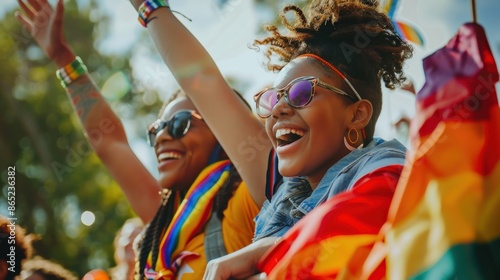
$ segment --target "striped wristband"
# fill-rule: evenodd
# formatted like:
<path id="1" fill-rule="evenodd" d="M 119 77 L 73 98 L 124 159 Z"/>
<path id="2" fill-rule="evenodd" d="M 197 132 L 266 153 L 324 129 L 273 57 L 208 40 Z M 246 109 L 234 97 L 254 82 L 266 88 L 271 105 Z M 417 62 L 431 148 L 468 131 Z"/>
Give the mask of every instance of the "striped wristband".
<path id="1" fill-rule="evenodd" d="M 72 62 L 61 68 L 56 71 L 56 75 L 59 79 L 61 81 L 61 85 L 65 88 L 84 74 L 87 73 L 87 69 L 83 62 L 79 56 L 77 56 Z"/>
<path id="2" fill-rule="evenodd" d="M 169 0 L 145 0 L 140 6 L 138 10 L 139 17 L 138 18 L 139 22 L 145 27 L 147 27 L 148 21 L 149 23 L 148 19 L 151 13 L 157 9 L 164 7 L 170 8 L 168 1 Z"/>

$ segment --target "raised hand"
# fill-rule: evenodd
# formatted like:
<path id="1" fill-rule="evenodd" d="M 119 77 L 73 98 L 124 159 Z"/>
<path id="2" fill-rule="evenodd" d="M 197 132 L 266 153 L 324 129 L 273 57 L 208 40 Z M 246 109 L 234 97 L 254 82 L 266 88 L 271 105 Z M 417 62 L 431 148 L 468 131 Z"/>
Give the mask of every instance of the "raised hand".
<path id="1" fill-rule="evenodd" d="M 59 68 L 74 60 L 74 56 L 67 43 L 64 37 L 63 30 L 63 0 L 58 0 L 58 1 L 54 10 L 47 0 L 18 0 L 18 2 L 23 12 L 24 13 L 16 12 L 15 16 L 23 26 L 31 35 L 40 47 L 50 59 L 54 61 Z"/>
<path id="2" fill-rule="evenodd" d="M 102 96 L 99 89 L 88 74 L 84 73 L 76 80 L 66 87 L 67 94 L 82 123 L 92 147 L 118 183 L 129 200 L 133 209 L 146 224 L 151 221 L 160 205 L 161 201 L 158 194 L 159 184 L 133 152 L 128 143 L 122 123 Z M 75 60 L 75 56 L 65 38 L 63 32 L 63 15 L 64 11 L 63 0 L 59 0 L 54 8 L 45 0 L 18 0 L 22 12 L 16 12 L 16 17 L 22 25 L 31 35 L 39 46 L 60 69 Z M 95 132 L 99 133 L 100 137 L 91 137 Z M 127 164 L 122 163 L 125 158 Z"/>

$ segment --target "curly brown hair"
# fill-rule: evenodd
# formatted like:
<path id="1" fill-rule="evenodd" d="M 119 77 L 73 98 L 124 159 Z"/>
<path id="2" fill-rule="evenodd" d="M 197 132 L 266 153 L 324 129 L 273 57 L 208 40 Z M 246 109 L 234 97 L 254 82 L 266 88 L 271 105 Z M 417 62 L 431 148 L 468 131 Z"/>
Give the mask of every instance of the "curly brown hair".
<path id="1" fill-rule="evenodd" d="M 15 220 L 9 220 L 7 217 L 0 215 L 0 261 L 9 262 L 9 268 L 5 279 L 10 280 L 15 279 L 16 276 L 19 275 L 24 261 L 30 258 L 33 250 L 32 247 L 32 241 L 36 240 L 37 236 L 30 234 L 27 235 L 25 229 L 18 225 Z M 9 255 L 15 256 L 12 259 Z M 13 247 L 15 251 L 11 251 Z"/>
<path id="2" fill-rule="evenodd" d="M 412 56 L 413 48 L 399 36 L 389 18 L 384 14 L 377 11 L 378 1 L 344 0 L 313 0 L 305 11 L 293 4 L 284 7 L 281 16 L 284 25 L 289 32 L 286 36 L 280 32 L 277 26 L 268 26 L 264 28 L 272 34 L 261 40 L 255 40 L 254 45 L 267 47 L 266 54 L 268 61 L 267 65 L 270 70 L 279 71 L 290 61 L 303 54 L 315 54 L 335 66 L 342 72 L 358 91 L 362 98 L 371 101 L 373 108 L 373 116 L 365 129 L 366 133 L 365 145 L 373 138 L 374 128 L 382 107 L 382 100 L 381 79 L 387 87 L 392 89 L 397 85 L 401 84 L 405 79 L 403 72 L 403 62 Z M 295 22 L 290 22 L 287 18 L 289 12 L 295 15 Z M 352 90 L 345 84 L 340 87 L 354 96 Z M 335 75 L 329 68 L 318 62 L 330 75 Z M 277 55 L 278 61 L 272 61 L 273 55 Z"/>
<path id="3" fill-rule="evenodd" d="M 23 268 L 23 274 L 25 273 L 28 275 L 35 274 L 40 276 L 46 280 L 78 280 L 78 278 L 71 272 L 59 264 L 55 262 L 48 260 L 38 256 L 37 256 L 32 259 L 24 263 Z"/>

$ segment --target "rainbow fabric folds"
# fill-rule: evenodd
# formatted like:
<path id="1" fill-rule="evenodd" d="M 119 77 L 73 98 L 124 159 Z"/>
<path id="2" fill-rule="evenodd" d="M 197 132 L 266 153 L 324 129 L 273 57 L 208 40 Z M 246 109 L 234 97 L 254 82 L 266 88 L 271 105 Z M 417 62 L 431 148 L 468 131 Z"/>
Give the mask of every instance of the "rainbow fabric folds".
<path id="1" fill-rule="evenodd" d="M 359 179 L 354 185 L 352 191 L 346 191 L 331 198 L 312 211 L 296 224 L 285 234 L 280 242 L 270 250 L 266 254 L 259 262 L 259 269 L 268 274 L 268 280 L 287 279 L 334 279 L 346 264 L 350 256 L 356 252 L 360 246 L 371 246 L 377 239 L 378 232 L 387 219 L 387 215 L 398 180 L 403 167 L 399 165 L 393 164 L 375 170 Z"/>
<path id="2" fill-rule="evenodd" d="M 499 79 L 498 69 L 488 44 L 485 32 L 480 25 L 470 23 L 462 26 L 455 37 L 451 39 L 447 45 L 424 60 L 424 70 L 426 74 L 426 83 L 417 96 L 417 119 L 412 125 L 412 136 L 414 143 L 414 153 L 409 159 L 408 176 L 401 180 L 389 217 L 390 228 L 386 235 L 387 253 L 387 274 L 390 279 L 500 279 L 500 147 L 500 112 L 495 87 Z"/>
<path id="3" fill-rule="evenodd" d="M 366 279 L 373 278 L 374 269 L 386 266 L 387 279 L 500 279 L 500 147 L 500 112 L 495 87 L 499 74 L 484 31 L 480 25 L 469 23 L 460 28 L 457 35 L 449 41 L 447 45 L 424 60 L 426 83 L 417 96 L 417 117 L 412 126 L 413 153 L 409 155 L 390 210 L 388 220 L 382 231 L 383 242 L 377 243 L 365 261 L 361 258 L 351 261 L 346 278 Z"/>

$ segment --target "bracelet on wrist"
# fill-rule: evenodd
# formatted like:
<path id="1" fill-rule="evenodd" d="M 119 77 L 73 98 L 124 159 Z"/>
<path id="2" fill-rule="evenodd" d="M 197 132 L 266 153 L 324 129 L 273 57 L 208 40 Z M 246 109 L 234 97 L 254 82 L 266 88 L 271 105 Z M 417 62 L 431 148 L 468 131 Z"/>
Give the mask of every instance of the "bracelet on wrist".
<path id="1" fill-rule="evenodd" d="M 141 24 L 145 27 L 147 27 L 148 22 L 150 21 L 149 17 L 152 12 L 158 9 L 163 7 L 170 8 L 168 1 L 169 0 L 147 0 L 142 3 L 138 9 L 138 13 L 139 15 L 138 19 Z"/>
<path id="2" fill-rule="evenodd" d="M 61 68 L 56 71 L 56 75 L 61 82 L 62 87 L 66 88 L 68 86 L 74 81 L 76 80 L 83 75 L 87 73 L 87 69 L 83 62 L 79 56 L 77 56 L 73 61 L 69 63 L 65 66 Z"/>

